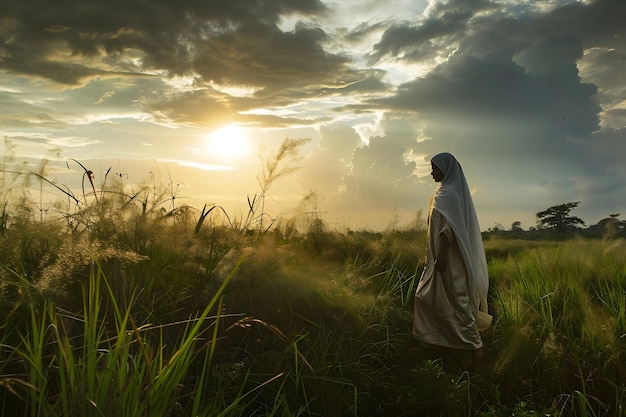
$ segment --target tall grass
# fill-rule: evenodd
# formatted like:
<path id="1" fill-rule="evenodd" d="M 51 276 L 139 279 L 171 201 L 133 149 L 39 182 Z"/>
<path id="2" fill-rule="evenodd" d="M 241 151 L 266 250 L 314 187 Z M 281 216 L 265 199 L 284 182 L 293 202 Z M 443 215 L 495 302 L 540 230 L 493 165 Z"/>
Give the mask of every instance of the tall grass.
<path id="1" fill-rule="evenodd" d="M 619 403 L 625 393 L 617 381 L 623 380 L 626 375 L 621 364 L 624 358 L 624 304 L 626 292 L 625 246 L 623 241 L 593 241 L 573 240 L 568 242 L 543 244 L 539 247 L 528 247 L 506 257 L 492 259 L 490 265 L 495 288 L 493 302 L 498 320 L 493 336 L 497 356 L 493 369 L 496 378 L 514 395 L 524 394 L 553 407 L 553 412 L 563 415 L 623 415 L 624 411 Z"/>
<path id="2" fill-rule="evenodd" d="M 131 315 L 133 299 L 129 305 L 118 305 L 112 289 L 101 268 L 95 265 L 83 287 L 83 314 L 71 315 L 60 312 L 51 301 L 30 308 L 30 319 L 20 337 L 21 343 L 16 346 L 2 345 L 3 349 L 11 350 L 10 358 L 24 364 L 24 380 L 13 391 L 24 391 L 27 413 L 33 416 L 169 416 L 187 395 L 191 397 L 192 408 L 195 415 L 214 415 L 210 397 L 201 397 L 203 379 L 195 381 L 189 378 L 190 366 L 200 363 L 200 375 L 205 377 L 212 364 L 212 358 L 215 348 L 220 317 L 208 315 L 215 309 L 219 312 L 223 290 L 229 282 L 227 278 L 201 313 L 177 325 L 184 327 L 175 345 L 165 344 L 160 327 L 148 323 L 138 326 Z"/>
<path id="3" fill-rule="evenodd" d="M 623 415 L 624 305 L 624 243 L 620 241 L 517 242 L 486 241 L 491 279 L 490 304 L 496 319 L 492 328 L 483 333 L 487 358 L 479 372 L 466 371 L 462 354 L 429 349 L 411 341 L 412 297 L 422 265 L 423 235 L 371 234 L 325 232 L 314 240 L 321 250 L 311 251 L 311 236 L 296 236 L 287 241 L 277 232 L 236 245 L 229 243 L 228 230 L 216 227 L 209 233 L 194 233 L 194 221 L 172 225 L 187 236 L 161 239 L 148 235 L 146 247 L 138 246 L 136 256 L 93 242 L 88 251 L 80 239 L 57 254 L 44 266 L 30 261 L 18 268 L 3 267 L 3 298 L 11 306 L 2 333 L 0 376 L 4 410 L 21 415 L 238 415 L 412 416 L 419 409 L 424 415 L 481 416 L 520 415 Z M 53 251 L 54 246 L 42 242 L 62 242 L 66 239 L 24 234 L 18 248 L 15 265 L 40 251 Z M 67 274 L 56 275 L 59 283 L 67 283 L 64 296 L 42 291 L 41 280 L 64 264 Z M 209 271 L 202 268 L 218 237 L 213 247 L 229 248 Z"/>
<path id="4" fill-rule="evenodd" d="M 30 416 L 391 416 L 440 415 L 453 416 L 625 416 L 626 307 L 626 245 L 623 240 L 577 240 L 550 242 L 491 239 L 485 242 L 491 281 L 489 300 L 495 324 L 482 334 L 486 356 L 481 368 L 469 368 L 466 353 L 420 345 L 411 338 L 413 298 L 427 249 L 423 225 L 402 230 L 392 226 L 384 232 L 327 230 L 319 213 L 314 210 L 309 227 L 269 217 L 262 203 L 272 182 L 294 170 L 288 149 L 268 164 L 259 180 L 262 192 L 250 199 L 250 214 L 232 220 L 217 206 L 206 206 L 201 212 L 179 204 L 173 181 L 130 186 L 116 176 L 106 176 L 99 189 L 82 163 L 84 192 L 77 196 L 67 191 L 68 202 L 47 207 L 22 205 L 28 197 L 19 190 L 27 171 L 9 170 L 10 157 L 4 159 L 0 185 L 5 190 L 0 218 L 0 381 L 0 410 L 3 415 Z M 286 144 L 295 148 L 303 142 L 293 141 Z"/>

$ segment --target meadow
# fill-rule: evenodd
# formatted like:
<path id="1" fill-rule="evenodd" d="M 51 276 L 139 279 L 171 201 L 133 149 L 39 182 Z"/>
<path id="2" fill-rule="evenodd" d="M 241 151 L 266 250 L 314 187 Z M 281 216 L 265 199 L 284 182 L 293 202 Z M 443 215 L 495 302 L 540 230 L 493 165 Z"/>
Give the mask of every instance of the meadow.
<path id="1" fill-rule="evenodd" d="M 413 295 L 424 263 L 426 244 L 424 222 L 406 228 L 391 227 L 383 232 L 329 230 L 315 211 L 295 219 L 270 219 L 262 209 L 263 194 L 249 198 L 249 213 L 232 217 L 215 205 L 200 210 L 174 205 L 166 190 L 148 185 L 131 190 L 114 177 L 96 191 L 85 169 L 86 190 L 81 197 L 66 192 L 67 199 L 43 210 L 16 181 L 21 175 L 2 176 L 3 202 L 0 224 L 0 411 L 3 416 L 438 416 L 625 416 L 626 387 L 626 242 L 622 239 L 574 239 L 556 242 L 490 238 L 485 241 L 490 277 L 489 301 L 495 324 L 483 333 L 485 357 L 479 368 L 472 368 L 465 354 L 421 345 L 411 338 Z"/>

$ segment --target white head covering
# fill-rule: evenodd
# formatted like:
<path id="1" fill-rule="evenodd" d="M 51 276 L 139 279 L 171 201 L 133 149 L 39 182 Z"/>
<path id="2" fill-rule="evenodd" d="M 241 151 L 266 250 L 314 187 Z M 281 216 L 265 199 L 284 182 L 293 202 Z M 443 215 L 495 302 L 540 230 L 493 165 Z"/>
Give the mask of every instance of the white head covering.
<path id="1" fill-rule="evenodd" d="M 444 176 L 440 185 L 434 193 L 431 209 L 435 209 L 442 214 L 450 225 L 457 241 L 468 273 L 468 281 L 469 297 L 472 304 L 479 329 L 483 329 L 489 326 L 492 318 L 488 315 L 487 298 L 489 282 L 487 265 L 478 221 L 469 188 L 460 164 L 450 153 L 441 153 L 434 156 L 431 160 L 442 172 Z"/>

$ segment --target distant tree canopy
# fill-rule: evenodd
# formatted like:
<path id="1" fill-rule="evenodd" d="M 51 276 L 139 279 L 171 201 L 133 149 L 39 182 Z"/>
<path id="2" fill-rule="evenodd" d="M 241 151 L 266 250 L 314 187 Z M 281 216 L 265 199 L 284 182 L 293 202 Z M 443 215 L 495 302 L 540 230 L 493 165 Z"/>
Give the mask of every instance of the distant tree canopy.
<path id="1" fill-rule="evenodd" d="M 565 232 L 577 229 L 579 225 L 583 226 L 585 221 L 575 216 L 570 216 L 569 213 L 578 206 L 580 202 L 571 202 L 550 207 L 547 209 L 536 214 L 537 219 L 539 224 L 544 227 L 551 228 L 558 232 Z"/>
<path id="2" fill-rule="evenodd" d="M 571 211 L 578 206 L 580 202 L 572 202 L 553 206 L 536 214 L 537 225 L 526 230 L 522 229 L 520 221 L 513 221 L 510 230 L 505 230 L 502 226 L 498 225 L 483 233 L 483 237 L 498 236 L 506 236 L 518 239 L 553 239 L 560 240 L 577 236 L 589 238 L 607 238 L 611 239 L 626 238 L 626 222 L 619 219 L 620 213 L 610 214 L 607 218 L 601 219 L 598 223 L 586 227 L 583 220 L 575 216 L 570 215 Z"/>
<path id="3" fill-rule="evenodd" d="M 618 218 L 619 214 L 612 214 L 608 216 L 610 217 L 600 220 L 593 228 L 599 230 L 597 231 L 606 237 L 626 237 L 626 221 L 620 221 Z"/>

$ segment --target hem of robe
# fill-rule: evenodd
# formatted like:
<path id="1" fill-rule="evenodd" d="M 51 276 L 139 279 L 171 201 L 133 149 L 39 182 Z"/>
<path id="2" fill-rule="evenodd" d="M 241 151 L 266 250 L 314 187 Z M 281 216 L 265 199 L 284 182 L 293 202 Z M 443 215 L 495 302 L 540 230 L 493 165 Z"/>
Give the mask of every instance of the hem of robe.
<path id="1" fill-rule="evenodd" d="M 478 345 L 466 343 L 460 344 L 456 344 L 450 343 L 444 340 L 434 340 L 431 338 L 423 337 L 414 333 L 412 335 L 414 339 L 427 344 L 442 347 L 455 349 L 469 351 L 477 350 L 483 347 L 482 339 Z"/>

